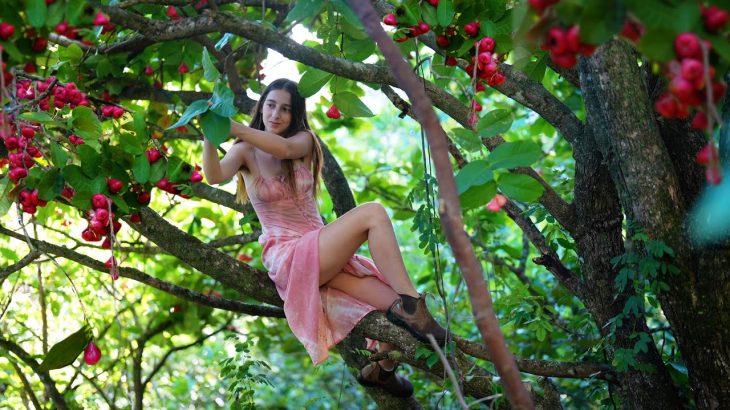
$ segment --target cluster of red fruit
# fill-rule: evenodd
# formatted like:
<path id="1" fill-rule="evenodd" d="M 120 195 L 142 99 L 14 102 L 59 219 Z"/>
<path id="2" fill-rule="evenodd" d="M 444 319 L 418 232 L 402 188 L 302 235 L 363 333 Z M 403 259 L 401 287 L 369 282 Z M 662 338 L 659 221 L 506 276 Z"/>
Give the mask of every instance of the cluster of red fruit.
<path id="1" fill-rule="evenodd" d="M 36 132 L 33 124 L 25 124 L 20 126 L 19 133 L 11 117 L 4 115 L 0 115 L 0 138 L 2 138 L 6 149 L 9 152 L 7 158 L 0 158 L 0 168 L 9 164 L 8 178 L 16 184 L 28 175 L 28 170 L 37 164 L 33 159 L 42 157 L 42 153 L 32 142 Z"/>
<path id="2" fill-rule="evenodd" d="M 711 82 L 709 86 L 713 95 L 713 103 L 717 103 L 722 97 L 725 91 L 725 84 L 715 79 L 715 69 L 710 64 L 707 68 L 703 62 L 703 46 L 709 50 L 710 44 L 701 40 L 695 33 L 680 33 L 674 40 L 674 47 L 677 58 L 669 62 L 666 66 L 666 74 L 669 80 L 669 91 L 661 95 L 655 103 L 656 110 L 664 118 L 688 118 L 690 106 L 698 109 L 692 120 L 692 127 L 703 130 L 708 124 L 707 117 L 702 107 L 706 99 L 706 86 L 705 71 L 707 70 Z"/>
<path id="3" fill-rule="evenodd" d="M 506 78 L 500 70 L 499 64 L 500 55 L 494 52 L 496 44 L 494 38 L 490 37 L 485 37 L 480 40 L 474 42 L 474 55 L 470 64 L 465 69 L 469 77 L 478 78 L 476 85 L 476 91 L 482 91 L 486 88 L 480 80 L 486 80 L 487 84 L 491 86 L 498 86 L 504 83 Z"/>
<path id="4" fill-rule="evenodd" d="M 37 207 L 44 207 L 47 203 L 47 201 L 41 200 L 39 197 L 39 193 L 37 189 L 32 190 L 24 190 L 20 192 L 18 197 L 22 208 L 23 212 L 31 214 L 35 214 L 37 210 Z"/>
<path id="5" fill-rule="evenodd" d="M 577 54 L 588 56 L 592 55 L 598 46 L 582 43 L 580 40 L 580 30 L 578 25 L 574 25 L 566 29 L 559 27 L 552 27 L 546 31 L 544 42 L 540 47 L 544 50 L 549 50 L 551 59 L 557 66 L 565 68 L 572 68 L 576 66 L 577 62 Z"/>
<path id="6" fill-rule="evenodd" d="M 38 102 L 38 107 L 44 111 L 48 111 L 52 105 L 56 108 L 60 109 L 66 106 L 73 108 L 80 106 L 85 106 L 90 107 L 91 105 L 86 94 L 77 89 L 75 83 L 71 82 L 65 85 L 55 84 L 51 90 L 45 97 Z M 56 78 L 51 76 L 42 81 L 18 80 L 16 86 L 16 91 L 18 99 L 23 100 L 30 100 L 47 91 Z"/>
<path id="7" fill-rule="evenodd" d="M 101 113 L 102 117 L 106 117 L 108 118 L 112 117 L 117 119 L 124 115 L 125 111 L 122 107 L 114 105 L 105 105 L 101 107 Z"/>

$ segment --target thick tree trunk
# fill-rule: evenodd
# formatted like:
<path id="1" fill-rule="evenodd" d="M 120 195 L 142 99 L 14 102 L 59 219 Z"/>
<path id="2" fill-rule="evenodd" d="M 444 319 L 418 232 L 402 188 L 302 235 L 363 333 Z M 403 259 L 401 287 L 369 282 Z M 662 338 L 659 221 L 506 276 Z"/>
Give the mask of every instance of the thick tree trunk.
<path id="1" fill-rule="evenodd" d="M 682 166 L 675 166 L 671 159 L 691 158 L 691 154 L 680 155 L 675 135 L 660 135 L 663 128 L 657 125 L 651 101 L 648 97 L 635 56 L 627 45 L 615 40 L 600 48 L 594 57 L 586 60 L 581 66 L 582 81 L 588 117 L 594 131 L 598 148 L 608 164 L 613 181 L 619 192 L 622 206 L 628 218 L 638 223 L 653 239 L 662 240 L 674 250 L 676 257 L 668 261 L 681 269 L 679 274 L 660 274 L 659 279 L 669 284 L 670 290 L 659 294 L 663 310 L 677 339 L 680 351 L 688 367 L 691 384 L 698 408 L 721 408 L 730 405 L 730 312 L 727 305 L 727 296 L 730 292 L 730 254 L 726 245 L 701 250 L 693 247 L 687 236 L 686 221 L 696 184 L 688 180 Z M 688 149 L 695 150 L 697 143 L 688 135 Z"/>
<path id="2" fill-rule="evenodd" d="M 625 253 L 621 229 L 623 218 L 617 194 L 607 168 L 603 163 L 600 153 L 596 149 L 590 124 L 574 145 L 574 154 L 576 166 L 574 202 L 578 219 L 584 228 L 575 237 L 578 253 L 583 262 L 581 266 L 584 294 L 579 295 L 596 322 L 604 338 L 611 330 L 606 325 L 610 319 L 621 313 L 627 300 L 633 292 L 633 288 L 629 286 L 619 294 L 614 284 L 616 270 L 610 262 L 613 257 Z M 643 408 L 655 406 L 662 409 L 681 408 L 681 404 L 655 345 L 650 343 L 647 352 L 638 355 L 637 361 L 642 364 L 649 364 L 657 371 L 651 373 L 634 370 L 618 373 L 618 392 L 624 408 Z M 637 333 L 647 333 L 648 329 L 643 317 L 630 316 L 624 319 L 621 326 L 615 330 L 613 343 L 607 349 L 608 360 L 613 360 L 617 349 L 633 349 L 636 340 L 630 336 Z"/>

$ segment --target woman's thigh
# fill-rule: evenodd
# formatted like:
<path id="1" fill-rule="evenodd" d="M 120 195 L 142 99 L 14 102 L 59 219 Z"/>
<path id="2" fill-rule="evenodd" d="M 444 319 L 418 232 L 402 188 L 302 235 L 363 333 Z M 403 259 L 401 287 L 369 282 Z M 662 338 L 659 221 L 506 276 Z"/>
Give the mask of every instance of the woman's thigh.
<path id="1" fill-rule="evenodd" d="M 366 277 L 359 277 L 343 272 L 337 275 L 327 283 L 327 287 L 333 288 L 341 291 L 361 301 L 371 305 L 384 312 L 391 306 L 393 302 L 398 296 L 392 288 L 375 277 L 370 276 Z"/>
<path id="2" fill-rule="evenodd" d="M 319 236 L 320 286 L 325 284 L 338 274 L 363 243 L 368 239 L 369 229 L 376 220 L 389 217 L 382 206 L 376 203 L 368 203 L 356 207 L 321 229 Z"/>

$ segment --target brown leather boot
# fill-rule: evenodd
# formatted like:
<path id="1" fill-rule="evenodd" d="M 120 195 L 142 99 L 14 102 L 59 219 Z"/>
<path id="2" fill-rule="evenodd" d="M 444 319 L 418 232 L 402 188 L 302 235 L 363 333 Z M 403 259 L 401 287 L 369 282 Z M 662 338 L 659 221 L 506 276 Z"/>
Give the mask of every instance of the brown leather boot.
<path id="1" fill-rule="evenodd" d="M 393 323 L 406 329 L 418 339 L 425 343 L 430 343 L 427 337 L 428 334 L 432 334 L 438 345 L 442 347 L 446 345 L 447 331 L 437 323 L 428 310 L 426 303 L 425 294 L 421 294 L 417 300 L 415 310 L 411 313 L 406 311 L 402 297 L 396 299 L 386 313 L 386 317 Z"/>
<path id="2" fill-rule="evenodd" d="M 394 396 L 404 398 L 410 397 L 413 393 L 413 386 L 408 380 L 395 374 L 397 364 L 392 370 L 387 371 L 382 368 L 378 362 L 374 362 L 361 369 L 360 373 L 357 377 L 357 381 L 362 385 L 370 387 L 377 387 L 385 389 L 388 393 Z"/>

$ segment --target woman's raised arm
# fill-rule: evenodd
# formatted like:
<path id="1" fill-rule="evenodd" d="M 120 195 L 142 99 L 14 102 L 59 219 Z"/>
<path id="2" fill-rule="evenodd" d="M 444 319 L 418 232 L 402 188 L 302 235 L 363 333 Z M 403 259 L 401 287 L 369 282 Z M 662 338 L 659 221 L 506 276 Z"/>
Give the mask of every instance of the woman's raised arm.
<path id="1" fill-rule="evenodd" d="M 289 138 L 285 138 L 270 132 L 258 130 L 236 122 L 231 120 L 231 135 L 242 141 L 247 142 L 279 159 L 296 159 L 304 157 L 312 152 L 313 143 L 311 134 L 306 131 L 301 131 Z"/>
<path id="2" fill-rule="evenodd" d="M 234 143 L 233 145 L 224 156 L 222 160 L 219 158 L 217 150 L 214 144 L 210 142 L 207 138 L 204 138 L 203 170 L 207 181 L 211 184 L 218 184 L 226 181 L 233 177 L 238 170 L 245 165 L 244 149 L 245 143 Z"/>

